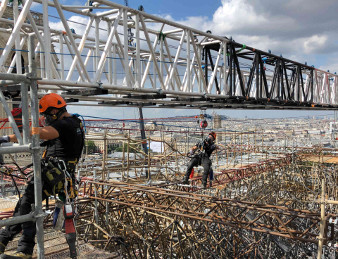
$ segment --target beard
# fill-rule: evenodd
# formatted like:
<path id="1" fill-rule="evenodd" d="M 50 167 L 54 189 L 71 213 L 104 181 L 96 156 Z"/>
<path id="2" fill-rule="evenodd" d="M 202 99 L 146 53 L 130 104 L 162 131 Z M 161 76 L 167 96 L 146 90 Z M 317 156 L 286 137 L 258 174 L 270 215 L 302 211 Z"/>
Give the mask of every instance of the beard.
<path id="1" fill-rule="evenodd" d="M 44 116 L 45 118 L 45 122 L 46 126 L 52 125 L 51 124 L 52 122 L 56 120 L 55 115 L 46 115 Z"/>

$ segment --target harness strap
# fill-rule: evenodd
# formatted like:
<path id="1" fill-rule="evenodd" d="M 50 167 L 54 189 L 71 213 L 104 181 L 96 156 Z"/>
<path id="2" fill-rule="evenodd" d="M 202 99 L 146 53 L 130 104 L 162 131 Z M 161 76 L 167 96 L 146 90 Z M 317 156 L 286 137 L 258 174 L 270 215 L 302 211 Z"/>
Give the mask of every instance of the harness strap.
<path id="1" fill-rule="evenodd" d="M 58 158 L 53 158 L 51 157 L 42 161 L 43 173 L 43 178 L 46 184 L 44 190 L 43 190 L 46 195 L 49 196 L 53 194 L 55 195 L 64 189 L 64 194 L 66 199 L 73 198 L 77 196 L 77 191 L 75 190 L 73 180 L 74 176 L 73 174 L 77 163 L 77 159 L 69 160 L 65 160 Z"/>

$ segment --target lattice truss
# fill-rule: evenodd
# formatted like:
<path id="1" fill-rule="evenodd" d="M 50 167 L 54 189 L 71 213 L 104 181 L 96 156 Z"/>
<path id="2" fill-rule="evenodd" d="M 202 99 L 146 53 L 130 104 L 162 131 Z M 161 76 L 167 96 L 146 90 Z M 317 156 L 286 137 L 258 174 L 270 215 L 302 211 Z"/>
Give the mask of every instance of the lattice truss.
<path id="1" fill-rule="evenodd" d="M 225 108 L 237 107 L 248 108 L 280 107 L 284 108 L 325 109 L 337 109 L 338 102 L 337 85 L 338 79 L 337 75 L 235 42 L 227 38 L 214 35 L 181 25 L 158 17 L 104 0 L 93 1 L 92 6 L 79 6 L 61 5 L 59 1 L 23 0 L 22 11 L 18 11 L 17 2 L 13 1 L 13 13 L 11 19 L 5 16 L 8 0 L 4 0 L 0 8 L 0 22 L 6 25 L 1 31 L 4 36 L 3 48 L 0 60 L 0 70 L 5 73 L 11 73 L 16 66 L 16 73 L 24 73 L 22 66 L 27 64 L 25 53 L 28 33 L 34 33 L 36 40 L 35 49 L 40 71 L 39 88 L 45 90 L 60 90 L 71 101 L 81 100 L 103 105 L 115 105 L 172 107 Z M 43 15 L 30 10 L 34 1 L 34 9 L 43 10 Z M 12 27 L 11 34 L 5 27 Z M 15 56 L 10 60 L 15 47 Z"/>
<path id="2" fill-rule="evenodd" d="M 82 238 L 103 248 L 112 251 L 119 252 L 129 258 L 139 257 L 190 258 L 229 258 L 242 257 L 263 258 L 279 256 L 286 256 L 290 258 L 296 258 L 300 256 L 311 255 L 316 252 L 316 245 L 319 232 L 320 214 L 312 210 L 295 208 L 294 204 L 285 202 L 278 205 L 278 198 L 275 200 L 268 198 L 279 193 L 281 189 L 273 191 L 276 182 L 281 179 L 272 174 L 271 178 L 261 177 L 251 180 L 251 187 L 257 182 L 257 188 L 244 188 L 250 186 L 243 184 L 230 186 L 213 196 L 206 195 L 208 192 L 198 194 L 193 191 L 189 192 L 174 189 L 183 187 L 166 185 L 155 187 L 125 184 L 121 183 L 103 183 L 91 181 L 84 182 L 82 186 L 83 196 L 78 205 L 79 215 L 78 219 L 79 225 L 78 229 Z M 244 201 L 249 195 L 240 200 L 239 196 L 234 199 L 226 198 L 224 194 L 228 193 L 230 189 L 236 191 L 236 187 L 242 192 L 255 193 L 254 201 Z M 325 239 L 334 240 L 335 227 L 331 225 L 327 229 Z M 332 255 L 335 251 L 329 248 L 326 252 Z M 276 179 L 271 185 L 268 181 L 274 178 Z M 328 213 L 327 219 L 336 215 Z M 261 193 L 264 187 L 266 193 Z"/>

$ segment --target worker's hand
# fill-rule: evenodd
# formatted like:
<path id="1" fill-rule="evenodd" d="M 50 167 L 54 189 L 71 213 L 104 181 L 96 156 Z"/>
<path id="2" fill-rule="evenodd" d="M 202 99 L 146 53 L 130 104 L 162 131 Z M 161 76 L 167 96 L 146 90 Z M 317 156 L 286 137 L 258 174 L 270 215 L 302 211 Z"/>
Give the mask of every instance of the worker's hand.
<path id="1" fill-rule="evenodd" d="M 0 139 L 0 144 L 10 142 L 10 137 L 7 135 L 3 136 L 1 136 Z"/>

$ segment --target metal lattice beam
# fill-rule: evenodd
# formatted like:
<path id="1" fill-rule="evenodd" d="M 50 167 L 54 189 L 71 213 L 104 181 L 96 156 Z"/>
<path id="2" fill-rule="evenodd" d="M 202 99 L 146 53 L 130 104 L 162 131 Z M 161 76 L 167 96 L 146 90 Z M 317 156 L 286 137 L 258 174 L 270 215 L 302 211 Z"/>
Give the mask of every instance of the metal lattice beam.
<path id="1" fill-rule="evenodd" d="M 41 90 L 60 90 L 65 97 L 73 98 L 75 92 L 78 100 L 88 101 L 96 105 L 119 106 L 145 106 L 170 108 L 174 107 L 187 108 L 209 108 L 288 109 L 337 109 L 338 102 L 337 85 L 337 75 L 327 72 L 232 41 L 226 38 L 210 34 L 105 0 L 97 0 L 93 6 L 69 6 L 60 4 L 58 0 L 48 1 L 23 1 L 23 7 L 14 21 L 0 17 L 0 22 L 14 28 L 5 38 L 6 43 L 0 61 L 0 70 L 7 71 L 8 59 L 15 44 L 16 50 L 11 66 L 21 66 L 19 57 L 21 53 L 20 48 L 25 48 L 26 36 L 20 31 L 34 32 L 37 39 L 35 47 L 36 57 L 40 62 L 40 67 L 38 84 Z M 63 29 L 58 29 L 48 26 L 48 10 L 55 10 L 59 16 Z M 30 12 L 30 7 L 33 2 L 42 4 L 43 14 L 36 22 Z M 104 98 L 95 95 L 89 96 L 81 93 L 101 89 L 108 92 Z M 70 20 L 69 13 L 77 17 L 81 22 Z M 148 103 L 138 99 L 138 95 L 147 97 Z M 0 15 L 9 7 L 2 5 Z M 76 25 L 79 35 L 71 28 Z M 126 100 L 129 94 L 135 97 Z"/>

